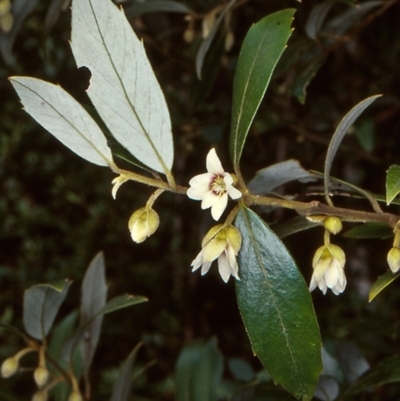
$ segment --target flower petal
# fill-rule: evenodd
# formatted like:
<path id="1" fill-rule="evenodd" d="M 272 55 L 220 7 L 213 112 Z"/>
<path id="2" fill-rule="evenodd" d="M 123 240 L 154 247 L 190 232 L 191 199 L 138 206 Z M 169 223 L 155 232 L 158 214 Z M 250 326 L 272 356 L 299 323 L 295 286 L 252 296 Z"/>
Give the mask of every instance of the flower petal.
<path id="1" fill-rule="evenodd" d="M 214 220 L 218 221 L 221 216 L 226 208 L 228 199 L 228 195 L 226 193 L 221 196 L 217 197 L 217 199 L 212 206 L 211 210 L 211 214 Z"/>
<path id="2" fill-rule="evenodd" d="M 224 282 L 227 283 L 231 275 L 231 270 L 229 262 L 225 252 L 224 252 L 219 256 L 218 261 L 218 267 L 220 275 Z"/>
<path id="3" fill-rule="evenodd" d="M 215 193 L 211 191 L 206 191 L 208 192 L 204 194 L 203 199 L 201 205 L 201 207 L 203 210 L 209 208 L 215 204 L 219 200 L 219 196 L 215 194 Z"/>
<path id="4" fill-rule="evenodd" d="M 213 180 L 214 174 L 207 173 L 203 173 L 195 176 L 189 181 L 189 185 L 197 188 L 201 188 L 208 189 L 210 184 Z"/>
<path id="5" fill-rule="evenodd" d="M 192 260 L 191 266 L 193 266 L 192 272 L 196 271 L 198 269 L 202 266 L 203 262 L 203 251 L 202 249 L 193 261 Z"/>
<path id="6" fill-rule="evenodd" d="M 209 270 L 211 266 L 212 262 L 207 262 L 203 263 L 201 271 L 201 275 L 204 276 Z"/>
<path id="7" fill-rule="evenodd" d="M 227 189 L 228 195 L 233 199 L 239 199 L 242 195 L 242 193 L 237 189 L 232 186 L 231 187 Z"/>
<path id="8" fill-rule="evenodd" d="M 236 279 L 240 281 L 240 279 L 238 273 L 238 264 L 236 259 L 236 255 L 234 249 L 228 244 L 226 251 L 227 256 L 231 271 L 231 275 L 235 277 Z"/>
<path id="9" fill-rule="evenodd" d="M 189 198 L 193 200 L 202 200 L 204 196 L 207 191 L 205 191 L 202 189 L 197 188 L 193 187 L 190 187 L 187 191 L 187 193 L 186 193 Z"/>
<path id="10" fill-rule="evenodd" d="M 220 161 L 216 153 L 215 148 L 212 148 L 209 152 L 206 159 L 206 164 L 207 170 L 209 173 L 216 174 L 223 174 L 224 170 Z"/>

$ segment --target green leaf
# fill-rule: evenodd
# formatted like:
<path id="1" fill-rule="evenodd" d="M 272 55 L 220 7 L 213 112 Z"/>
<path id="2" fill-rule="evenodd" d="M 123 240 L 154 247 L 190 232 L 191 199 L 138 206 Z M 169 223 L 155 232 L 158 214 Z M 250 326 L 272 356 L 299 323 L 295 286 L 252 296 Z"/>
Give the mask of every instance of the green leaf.
<path id="1" fill-rule="evenodd" d="M 330 1 L 325 1 L 315 5 L 312 9 L 307 20 L 304 28 L 307 35 L 310 39 L 317 39 L 317 35 L 323 25 L 328 14 L 333 6 L 334 2 Z"/>
<path id="2" fill-rule="evenodd" d="M 232 161 L 235 169 L 237 169 L 248 132 L 271 78 L 273 71 L 285 48 L 292 31 L 290 27 L 295 10 L 287 9 L 271 14 L 252 26 L 246 36 L 242 46 L 234 79 L 232 117 L 230 141 L 230 149 Z"/>
<path id="3" fill-rule="evenodd" d="M 136 356 L 141 344 L 139 344 L 134 348 L 123 363 L 119 372 L 117 380 L 114 385 L 110 401 L 129 401 L 131 396 L 132 380 L 132 370 L 133 366 Z"/>
<path id="4" fill-rule="evenodd" d="M 202 78 L 202 71 L 204 62 L 208 51 L 211 45 L 224 18 L 227 13 L 237 0 L 231 0 L 219 15 L 207 37 L 203 40 L 196 55 L 196 73 L 199 80 L 203 79 Z"/>
<path id="5" fill-rule="evenodd" d="M 216 338 L 212 338 L 209 342 L 204 345 L 197 343 L 190 344 L 184 347 L 180 354 L 176 365 L 175 374 L 176 395 L 178 401 L 215 401 L 218 399 L 217 392 L 217 388 L 221 382 L 223 369 L 223 359 L 221 354 L 217 348 Z"/>
<path id="6" fill-rule="evenodd" d="M 92 73 L 88 94 L 97 111 L 115 138 L 142 163 L 155 170 L 168 175 L 173 163 L 173 144 L 170 117 L 164 96 L 145 53 L 143 42 L 138 39 L 121 9 L 117 8 L 110 0 L 72 0 L 72 24 L 71 47 L 78 66 L 86 66 Z"/>
<path id="7" fill-rule="evenodd" d="M 400 271 L 396 273 L 392 273 L 391 271 L 388 271 L 378 278 L 372 286 L 370 290 L 368 299 L 370 303 L 382 290 L 383 290 L 396 279 L 400 276 Z"/>
<path id="8" fill-rule="evenodd" d="M 67 294 L 69 287 L 72 282 L 68 280 L 64 280 L 51 284 L 42 284 L 36 285 L 25 291 L 23 305 L 23 321 L 26 332 L 32 337 L 39 340 L 43 340 L 50 330 L 59 309 Z"/>
<path id="9" fill-rule="evenodd" d="M 273 226 L 272 228 L 276 235 L 281 239 L 296 233 L 316 227 L 321 226 L 321 224 L 317 222 L 309 221 L 306 217 L 302 216 L 295 216 L 295 217 Z"/>
<path id="10" fill-rule="evenodd" d="M 107 314 L 118 310 L 121 309 L 148 301 L 147 297 L 141 296 L 136 296 L 128 294 L 123 294 L 125 295 L 118 296 L 107 302 L 107 303 L 102 309 L 99 313 L 103 314 Z"/>
<path id="11" fill-rule="evenodd" d="M 103 253 L 99 252 L 90 263 L 83 280 L 81 291 L 80 324 L 85 327 L 83 334 L 85 339 L 82 345 L 82 354 L 84 366 L 84 374 L 87 379 L 89 372 L 98 343 L 101 331 L 103 316 L 98 314 L 106 304 L 107 290 L 104 259 Z"/>
<path id="12" fill-rule="evenodd" d="M 375 124 L 374 119 L 370 118 L 365 118 L 358 123 L 355 127 L 355 135 L 362 148 L 368 152 L 370 152 L 374 149 L 375 139 Z"/>
<path id="13" fill-rule="evenodd" d="M 239 307 L 254 352 L 259 358 L 275 382 L 281 385 L 298 399 L 311 400 L 322 368 L 321 355 L 321 342 L 317 322 L 308 288 L 294 261 L 281 241 L 253 211 L 243 207 L 238 214 L 235 223 L 242 235 L 243 243 L 238 257 L 240 281 L 235 282 Z"/>
<path id="14" fill-rule="evenodd" d="M 400 192 L 400 166 L 398 165 L 393 165 L 391 166 L 390 166 L 387 172 L 386 181 L 386 202 L 388 206 L 393 200 Z"/>
<path id="15" fill-rule="evenodd" d="M 304 169 L 297 160 L 291 159 L 274 164 L 258 171 L 257 171 L 256 175 L 248 184 L 248 188 L 252 193 L 260 195 L 269 193 L 280 186 L 292 181 L 299 180 L 303 182 L 307 182 L 314 181 L 318 179 L 315 175 Z"/>
<path id="16" fill-rule="evenodd" d="M 134 3 L 125 7 L 125 14 L 129 17 L 136 17 L 145 14 L 155 12 L 172 12 L 179 13 L 188 14 L 192 13 L 191 9 L 184 4 L 176 1 L 166 0 L 150 0 L 152 1 L 140 2 Z"/>
<path id="17" fill-rule="evenodd" d="M 344 137 L 348 130 L 363 111 L 381 95 L 375 95 L 365 99 L 352 108 L 343 118 L 336 129 L 334 135 L 333 135 L 328 148 L 326 157 L 325 161 L 324 180 L 325 196 L 328 202 L 330 202 L 329 193 L 329 181 L 331 168 L 333 160 L 340 145 Z"/>
<path id="18" fill-rule="evenodd" d="M 38 79 L 27 77 L 10 77 L 10 81 L 20 98 L 26 112 L 29 114 L 50 133 L 72 151 L 89 162 L 102 166 L 108 166 L 113 160 L 111 152 L 107 145 L 107 141 L 103 133 L 99 127 L 82 106 L 70 95 L 59 86 Z"/>
<path id="19" fill-rule="evenodd" d="M 379 238 L 383 239 L 393 237 L 393 231 L 390 226 L 385 223 L 377 222 L 370 222 L 372 223 L 367 223 L 360 225 L 355 226 L 344 233 L 343 236 L 347 238 L 364 239 Z"/>
<path id="20" fill-rule="evenodd" d="M 376 387 L 383 385 L 383 384 L 400 382 L 400 358 L 397 356 L 390 356 L 382 361 L 375 367 L 371 369 L 348 389 L 345 393 L 344 396 L 357 394 L 361 392 L 366 392 Z"/>

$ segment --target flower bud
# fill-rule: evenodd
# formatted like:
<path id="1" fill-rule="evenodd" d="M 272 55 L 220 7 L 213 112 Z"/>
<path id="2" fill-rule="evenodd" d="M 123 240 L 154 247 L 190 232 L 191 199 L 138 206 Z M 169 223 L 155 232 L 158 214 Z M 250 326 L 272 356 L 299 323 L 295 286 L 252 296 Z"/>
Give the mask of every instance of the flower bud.
<path id="1" fill-rule="evenodd" d="M 395 273 L 399 271 L 400 269 L 400 249 L 396 247 L 392 247 L 388 253 L 387 257 L 387 261 L 392 272 Z"/>
<path id="2" fill-rule="evenodd" d="M 45 366 L 42 366 L 40 365 L 35 369 L 34 374 L 34 379 L 36 383 L 39 388 L 43 387 L 47 382 L 49 377 L 49 372 Z"/>
<path id="3" fill-rule="evenodd" d="M 0 30 L 5 33 L 6 33 L 10 32 L 14 24 L 14 18 L 12 14 L 8 12 L 4 15 L 0 16 Z"/>
<path id="4" fill-rule="evenodd" d="M 47 391 L 37 391 L 33 396 L 31 401 L 47 401 L 48 399 L 48 395 Z"/>
<path id="5" fill-rule="evenodd" d="M 195 37 L 195 30 L 194 32 L 193 28 L 189 27 L 189 28 L 185 30 L 183 34 L 183 38 L 186 43 L 192 43 L 194 41 Z"/>
<path id="6" fill-rule="evenodd" d="M 80 393 L 79 392 L 79 391 L 74 390 L 74 392 L 73 390 L 69 396 L 68 401 L 83 401 L 83 399 Z"/>
<path id="7" fill-rule="evenodd" d="M 224 47 L 225 51 L 228 52 L 231 50 L 234 44 L 234 40 L 235 41 L 233 32 L 230 29 L 225 36 Z"/>
<path id="8" fill-rule="evenodd" d="M 128 225 L 133 241 L 137 243 L 140 243 L 153 234 L 157 229 L 159 225 L 159 217 L 157 213 L 151 208 L 147 207 L 143 207 L 133 213 L 129 220 Z"/>
<path id="9" fill-rule="evenodd" d="M 323 220 L 324 227 L 330 232 L 330 233 L 335 234 L 339 233 L 342 229 L 342 222 L 339 217 L 334 216 L 330 216 Z"/>
<path id="10" fill-rule="evenodd" d="M 10 0 L 0 0 L 0 16 L 5 16 L 3 15 L 8 14 L 11 8 L 11 4 Z"/>
<path id="11" fill-rule="evenodd" d="M 18 369 L 19 365 L 19 361 L 15 356 L 7 358 L 2 364 L 1 369 L 1 374 L 3 378 L 8 378 L 12 376 Z"/>

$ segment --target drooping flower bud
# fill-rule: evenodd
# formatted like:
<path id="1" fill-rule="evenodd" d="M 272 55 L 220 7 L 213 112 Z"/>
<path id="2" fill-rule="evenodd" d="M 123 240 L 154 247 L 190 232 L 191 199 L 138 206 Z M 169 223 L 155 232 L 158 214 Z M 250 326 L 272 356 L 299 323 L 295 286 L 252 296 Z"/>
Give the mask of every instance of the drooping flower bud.
<path id="1" fill-rule="evenodd" d="M 35 393 L 32 398 L 32 401 L 47 401 L 48 399 L 48 395 L 47 391 L 39 391 Z"/>
<path id="2" fill-rule="evenodd" d="M 83 401 L 83 399 L 79 391 L 73 390 L 75 391 L 72 391 L 68 398 L 68 401 Z"/>
<path id="3" fill-rule="evenodd" d="M 335 234 L 339 233 L 342 229 L 342 223 L 341 219 L 335 216 L 328 216 L 328 217 L 324 219 L 323 223 L 325 228 L 326 229 L 331 233 L 335 235 Z"/>
<path id="4" fill-rule="evenodd" d="M 396 247 L 392 247 L 388 253 L 387 257 L 387 261 L 392 272 L 395 273 L 399 271 L 400 269 L 400 249 Z"/>
<path id="5" fill-rule="evenodd" d="M 141 243 L 150 236 L 156 231 L 159 225 L 159 216 L 152 208 L 148 207 L 143 207 L 134 212 L 130 218 L 128 223 L 128 227 L 130 231 L 133 241 L 137 243 Z"/>
<path id="6" fill-rule="evenodd" d="M 318 248 L 314 256 L 312 264 L 314 269 L 309 289 L 312 292 L 317 286 L 325 295 L 328 288 L 330 288 L 335 295 L 338 295 L 344 291 L 347 282 L 344 271 L 345 260 L 346 260 L 343 250 L 338 246 L 331 244 L 327 244 Z"/>
<path id="7" fill-rule="evenodd" d="M 49 377 L 49 372 L 45 366 L 40 365 L 35 369 L 34 374 L 34 379 L 36 383 L 39 388 L 43 387 L 47 382 Z"/>
<path id="8" fill-rule="evenodd" d="M 18 369 L 19 365 L 19 359 L 14 356 L 8 358 L 2 363 L 1 370 L 1 374 L 3 378 L 8 378 L 12 376 Z"/>

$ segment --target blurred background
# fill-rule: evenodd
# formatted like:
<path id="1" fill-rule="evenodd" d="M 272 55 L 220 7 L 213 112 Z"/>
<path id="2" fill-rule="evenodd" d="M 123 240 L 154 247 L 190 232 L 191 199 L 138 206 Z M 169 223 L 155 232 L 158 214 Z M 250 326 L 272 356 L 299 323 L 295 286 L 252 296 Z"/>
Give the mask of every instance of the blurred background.
<path id="1" fill-rule="evenodd" d="M 69 278 L 75 281 L 60 314 L 59 321 L 79 306 L 80 286 L 86 267 L 98 251 L 104 250 L 110 298 L 123 293 L 147 296 L 150 302 L 106 316 L 92 375 L 94 400 L 107 400 L 120 363 L 137 343 L 144 342 L 136 364 L 142 371 L 135 382 L 136 400 L 175 400 L 172 380 L 178 356 L 184 346 L 194 340 L 207 341 L 215 337 L 224 360 L 223 378 L 227 382 L 251 383 L 263 369 L 253 354 L 237 308 L 233 278 L 225 286 L 214 266 L 206 277 L 191 273 L 190 264 L 200 250 L 201 239 L 212 224 L 208 211 L 201 211 L 198 204 L 183 196 L 166 193 L 154 204 L 162 222 L 156 234 L 140 245 L 132 242 L 127 226 L 130 215 L 144 205 L 152 192 L 151 188 L 130 182 L 120 188 L 116 201 L 111 196 L 112 171 L 88 163 L 71 152 L 50 135 L 24 112 L 7 78 L 14 75 L 27 75 L 59 84 L 94 114 L 85 92 L 91 75 L 87 68 L 77 69 L 69 46 L 71 13 L 69 1 L 13 0 L 9 11 L 2 0 L 5 10 L 0 21 L 0 222 L 0 313 L 2 321 L 22 328 L 22 299 L 24 290 L 35 284 Z M 358 120 L 345 139 L 334 162 L 332 175 L 380 195 L 385 194 L 385 177 L 388 166 L 399 163 L 400 116 L 400 37 L 398 33 L 400 2 L 394 1 L 238 0 L 217 28 L 215 20 L 228 3 L 215 0 L 171 2 L 126 0 L 122 5 L 137 35 L 141 37 L 168 104 L 173 127 L 175 150 L 174 174 L 178 183 L 187 186 L 191 177 L 205 171 L 205 156 L 211 147 L 216 147 L 225 169 L 231 171 L 228 149 L 233 78 L 241 44 L 250 26 L 266 15 L 284 8 L 296 8 L 293 36 L 276 70 L 248 137 L 241 164 L 244 177 L 248 182 L 258 169 L 289 159 L 297 159 L 305 169 L 322 171 L 327 147 L 335 128 L 345 113 L 364 98 L 379 93 L 384 94 Z M 352 366 L 373 366 L 386 357 L 398 353 L 400 316 L 398 282 L 394 284 L 368 304 L 368 292 L 373 282 L 387 270 L 386 255 L 391 246 L 391 239 L 353 239 L 340 236 L 334 240 L 346 251 L 348 287 L 343 295 L 312 293 L 324 343 L 329 350 L 351 349 L 346 363 Z M 311 276 L 311 256 L 324 240 L 322 227 L 288 236 L 284 240 L 308 283 Z M 29 400 L 34 388 L 31 376 L 20 374 L 8 380 L 1 379 L 0 388 L 6 388 L 20 400 Z M 295 182 L 277 189 L 280 195 L 294 196 L 303 201 L 322 200 L 319 184 L 311 186 Z M 400 395 L 398 385 L 390 384 L 348 399 L 373 400 L 397 400 Z M 20 338 L 0 328 L 0 359 L 4 359 L 21 348 Z M 281 210 L 258 210 L 272 227 L 296 215 L 292 212 Z M 214 27 L 218 29 L 202 62 L 202 80 L 197 78 L 195 66 L 199 59 L 199 49 Z M 334 204 L 368 210 L 366 201 L 340 195 Z M 135 169 L 128 161 L 115 159 L 120 167 Z M 353 380 L 343 373 L 342 389 Z M 397 205 L 386 209 L 399 214 Z M 221 399 L 233 399 L 221 393 Z"/>

